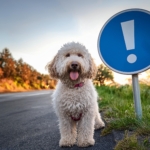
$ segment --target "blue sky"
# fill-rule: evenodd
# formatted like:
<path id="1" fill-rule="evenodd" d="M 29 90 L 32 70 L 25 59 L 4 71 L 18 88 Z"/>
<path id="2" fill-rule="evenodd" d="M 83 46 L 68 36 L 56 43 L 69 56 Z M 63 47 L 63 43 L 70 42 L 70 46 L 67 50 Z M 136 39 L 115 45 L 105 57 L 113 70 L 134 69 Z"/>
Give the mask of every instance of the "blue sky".
<path id="1" fill-rule="evenodd" d="M 0 0 L 0 51 L 5 47 L 9 48 L 15 59 L 23 58 L 23 60 L 34 67 L 38 71 L 42 73 L 47 73 L 45 66 L 54 56 L 63 44 L 73 41 L 82 43 L 87 47 L 95 60 L 97 65 L 101 63 L 97 48 L 97 40 L 100 30 L 104 24 L 111 16 L 120 11 L 131 8 L 140 8 L 145 9 L 150 11 L 150 0 L 93 0 L 74 0 L 76 1 L 68 0 Z M 126 77 L 122 75 L 122 79 Z"/>

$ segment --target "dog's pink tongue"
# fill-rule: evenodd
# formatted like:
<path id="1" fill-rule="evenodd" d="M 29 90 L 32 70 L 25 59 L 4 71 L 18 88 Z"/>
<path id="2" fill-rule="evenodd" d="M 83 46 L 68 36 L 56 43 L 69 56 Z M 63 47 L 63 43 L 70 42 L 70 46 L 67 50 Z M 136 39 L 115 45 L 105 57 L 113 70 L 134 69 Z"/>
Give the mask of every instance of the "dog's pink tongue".
<path id="1" fill-rule="evenodd" d="M 70 77 L 72 80 L 76 80 L 78 78 L 79 74 L 78 72 L 70 72 Z"/>

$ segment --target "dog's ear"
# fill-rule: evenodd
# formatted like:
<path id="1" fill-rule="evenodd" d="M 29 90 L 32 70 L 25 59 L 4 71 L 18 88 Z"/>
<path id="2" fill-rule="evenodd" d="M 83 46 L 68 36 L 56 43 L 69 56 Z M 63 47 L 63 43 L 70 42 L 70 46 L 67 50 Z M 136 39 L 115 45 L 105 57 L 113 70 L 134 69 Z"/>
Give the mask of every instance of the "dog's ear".
<path id="1" fill-rule="evenodd" d="M 46 68 L 48 68 L 48 72 L 49 72 L 51 78 L 58 79 L 58 74 L 56 68 L 56 63 L 58 59 L 58 56 L 56 55 L 51 62 L 47 64 Z"/>
<path id="2" fill-rule="evenodd" d="M 90 66 L 89 72 L 87 74 L 87 78 L 94 79 L 96 75 L 97 71 L 97 68 L 95 63 L 92 57 L 91 56 L 90 54 L 89 64 Z"/>

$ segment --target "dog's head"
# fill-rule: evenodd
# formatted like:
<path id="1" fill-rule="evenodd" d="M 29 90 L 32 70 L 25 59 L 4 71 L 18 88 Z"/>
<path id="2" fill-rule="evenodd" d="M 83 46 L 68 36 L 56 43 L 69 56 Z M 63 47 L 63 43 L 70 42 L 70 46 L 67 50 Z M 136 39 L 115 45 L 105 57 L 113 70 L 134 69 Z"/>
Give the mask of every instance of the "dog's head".
<path id="1" fill-rule="evenodd" d="M 58 52 L 54 58 L 48 65 L 48 70 L 52 78 L 63 80 L 67 80 L 75 83 L 82 80 L 86 78 L 94 78 L 94 77 L 96 73 L 96 67 L 94 62 L 87 50 L 84 46 L 78 43 L 72 42 L 64 45 Z"/>

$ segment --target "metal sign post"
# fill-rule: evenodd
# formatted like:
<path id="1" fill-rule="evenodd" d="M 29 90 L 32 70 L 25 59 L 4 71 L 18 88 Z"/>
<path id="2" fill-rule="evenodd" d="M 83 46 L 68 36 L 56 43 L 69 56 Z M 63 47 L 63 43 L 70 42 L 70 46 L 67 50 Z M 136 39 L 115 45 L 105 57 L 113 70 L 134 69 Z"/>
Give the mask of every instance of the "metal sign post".
<path id="1" fill-rule="evenodd" d="M 142 119 L 142 109 L 141 104 L 140 91 L 138 79 L 138 74 L 133 74 L 132 77 L 132 81 L 133 91 L 134 103 L 136 116 L 138 119 Z"/>

